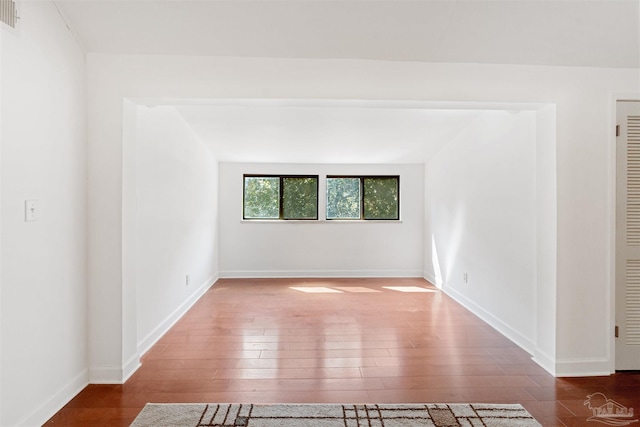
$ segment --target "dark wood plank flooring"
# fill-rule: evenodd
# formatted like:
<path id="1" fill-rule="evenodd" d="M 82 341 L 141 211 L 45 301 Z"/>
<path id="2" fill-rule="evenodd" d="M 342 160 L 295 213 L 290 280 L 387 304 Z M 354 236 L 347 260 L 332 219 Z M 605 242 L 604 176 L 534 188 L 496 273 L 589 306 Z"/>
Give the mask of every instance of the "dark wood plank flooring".
<path id="1" fill-rule="evenodd" d="M 603 377 L 575 378 L 554 378 L 533 362 L 528 354 L 422 279 L 221 279 L 143 358 L 141 367 L 124 385 L 90 385 L 47 422 L 46 426 L 128 426 L 147 402 L 342 403 L 479 403 L 520 403 L 545 426 L 585 426 L 592 412 L 583 404 L 589 394 L 599 392 L 640 414 L 640 374 L 624 373 Z"/>

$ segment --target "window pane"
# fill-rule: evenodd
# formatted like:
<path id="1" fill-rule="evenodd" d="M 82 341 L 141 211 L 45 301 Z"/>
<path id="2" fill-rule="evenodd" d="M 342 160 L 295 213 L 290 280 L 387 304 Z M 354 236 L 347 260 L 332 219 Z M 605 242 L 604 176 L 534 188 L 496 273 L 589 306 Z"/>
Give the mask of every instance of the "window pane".
<path id="1" fill-rule="evenodd" d="M 360 194 L 360 178 L 327 178 L 327 219 L 360 219 L 361 215 Z"/>
<path id="2" fill-rule="evenodd" d="M 252 219 L 263 218 L 268 219 L 279 218 L 279 203 L 280 181 L 279 177 L 245 177 L 244 182 L 244 218 L 254 218 Z"/>
<path id="3" fill-rule="evenodd" d="M 364 219 L 399 219 L 399 209 L 398 196 L 399 192 L 398 177 L 364 177 Z"/>
<path id="4" fill-rule="evenodd" d="M 317 219 L 317 178 L 313 177 L 283 177 L 283 215 L 284 219 Z"/>

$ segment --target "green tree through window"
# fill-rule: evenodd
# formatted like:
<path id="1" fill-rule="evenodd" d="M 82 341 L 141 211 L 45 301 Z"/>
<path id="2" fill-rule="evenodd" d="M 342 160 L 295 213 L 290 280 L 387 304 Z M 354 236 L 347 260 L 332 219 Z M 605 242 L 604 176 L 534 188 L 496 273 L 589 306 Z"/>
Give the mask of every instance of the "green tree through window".
<path id="1" fill-rule="evenodd" d="M 328 176 L 327 181 L 327 219 L 353 219 L 376 220 L 399 220 L 399 176 L 372 176 L 346 177 Z"/>
<path id="2" fill-rule="evenodd" d="M 244 175 L 243 214 L 243 219 L 317 219 L 318 195 L 318 176 L 266 176 Z"/>
<path id="3" fill-rule="evenodd" d="M 355 177 L 343 177 L 341 178 L 327 178 L 327 219 L 360 219 L 361 215 L 360 179 Z"/>
<path id="4" fill-rule="evenodd" d="M 363 180 L 364 196 L 363 194 L 364 204 L 364 215 L 365 219 L 382 219 L 395 220 L 399 219 L 399 182 L 398 177 L 365 177 Z"/>
<path id="5" fill-rule="evenodd" d="M 277 177 L 245 177 L 244 182 L 244 218 L 249 219 L 255 219 L 259 218 L 266 219 L 275 219 L 279 218 L 279 209 L 280 179 Z"/>
<path id="6" fill-rule="evenodd" d="M 282 194 L 283 200 L 283 219 L 317 219 L 318 182 L 316 177 L 282 177 L 283 190 Z"/>

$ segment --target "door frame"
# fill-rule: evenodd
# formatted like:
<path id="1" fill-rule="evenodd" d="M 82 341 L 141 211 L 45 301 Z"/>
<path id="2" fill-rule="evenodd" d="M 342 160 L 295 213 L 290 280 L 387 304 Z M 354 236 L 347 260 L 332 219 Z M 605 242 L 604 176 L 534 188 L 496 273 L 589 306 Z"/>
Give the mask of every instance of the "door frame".
<path id="1" fill-rule="evenodd" d="M 609 224 L 610 234 L 609 243 L 610 247 L 609 268 L 610 283 L 609 296 L 609 321 L 610 327 L 608 328 L 609 340 L 609 351 L 610 371 L 612 374 L 616 372 L 616 339 L 615 335 L 616 317 L 616 287 L 617 279 L 616 275 L 617 249 L 616 229 L 617 197 L 617 164 L 616 160 L 617 152 L 617 141 L 615 133 L 617 122 L 618 102 L 623 101 L 640 101 L 640 92 L 636 93 L 615 93 L 611 95 L 609 114 L 609 136 L 608 140 L 609 146 L 609 178 L 610 182 L 609 191 Z"/>

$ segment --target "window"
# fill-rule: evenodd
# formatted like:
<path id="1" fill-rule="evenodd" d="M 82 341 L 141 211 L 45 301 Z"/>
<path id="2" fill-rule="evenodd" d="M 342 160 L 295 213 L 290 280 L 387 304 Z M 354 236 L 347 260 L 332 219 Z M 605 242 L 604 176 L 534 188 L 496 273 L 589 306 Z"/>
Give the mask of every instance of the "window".
<path id="1" fill-rule="evenodd" d="M 327 219 L 352 219 L 375 220 L 399 220 L 399 176 L 327 176 Z"/>
<path id="2" fill-rule="evenodd" d="M 317 220 L 318 201 L 318 176 L 289 176 L 267 175 L 244 175 L 243 219 Z"/>
<path id="3" fill-rule="evenodd" d="M 361 182 L 360 178 L 354 177 L 327 177 L 327 219 L 361 219 L 361 199 L 360 194 Z"/>

